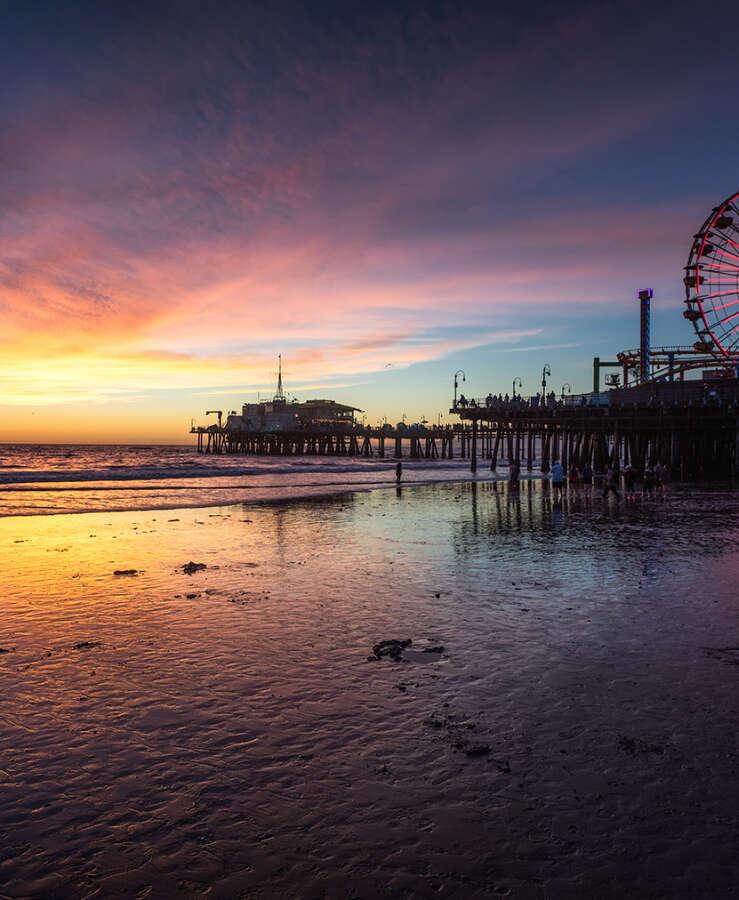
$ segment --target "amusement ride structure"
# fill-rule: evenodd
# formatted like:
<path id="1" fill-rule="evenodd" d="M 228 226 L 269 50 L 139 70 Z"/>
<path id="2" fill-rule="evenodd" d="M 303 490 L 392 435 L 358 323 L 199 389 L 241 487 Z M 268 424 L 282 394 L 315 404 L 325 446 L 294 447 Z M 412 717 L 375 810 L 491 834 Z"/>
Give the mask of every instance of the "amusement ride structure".
<path id="1" fill-rule="evenodd" d="M 650 381 L 664 381 L 683 380 L 686 372 L 692 370 L 709 370 L 712 377 L 736 377 L 739 371 L 739 191 L 713 209 L 693 238 L 683 279 L 686 293 L 683 317 L 693 324 L 697 339 L 692 345 L 650 347 L 650 312 L 651 290 L 643 290 L 638 293 L 641 306 L 640 348 L 619 352 L 615 361 L 601 361 L 599 357 L 594 358 L 593 391 L 600 391 L 600 369 L 617 367 L 622 370 L 623 384 L 619 384 L 621 376 L 615 372 L 606 376 L 606 387 L 629 386 Z"/>

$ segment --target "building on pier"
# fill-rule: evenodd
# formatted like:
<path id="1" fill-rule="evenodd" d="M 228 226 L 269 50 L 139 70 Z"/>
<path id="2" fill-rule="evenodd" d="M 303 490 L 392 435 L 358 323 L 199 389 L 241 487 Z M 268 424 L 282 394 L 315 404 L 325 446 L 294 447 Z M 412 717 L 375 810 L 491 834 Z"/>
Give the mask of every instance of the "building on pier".
<path id="1" fill-rule="evenodd" d="M 272 400 L 254 403 L 243 403 L 241 415 L 232 414 L 227 417 L 226 428 L 233 431 L 244 429 L 269 432 L 276 431 L 287 431 L 315 426 L 337 428 L 345 427 L 350 429 L 355 423 L 355 413 L 362 410 L 327 399 L 314 399 L 302 402 L 275 396 Z"/>
<path id="2" fill-rule="evenodd" d="M 298 403 L 297 399 L 288 400 L 283 389 L 281 353 L 278 357 L 278 378 L 276 391 L 271 400 L 259 401 L 255 403 L 244 403 L 240 415 L 233 411 L 227 418 L 225 429 L 232 432 L 247 430 L 263 432 L 290 431 L 309 427 L 350 428 L 355 425 L 355 413 L 363 410 L 327 399 L 314 399 Z"/>

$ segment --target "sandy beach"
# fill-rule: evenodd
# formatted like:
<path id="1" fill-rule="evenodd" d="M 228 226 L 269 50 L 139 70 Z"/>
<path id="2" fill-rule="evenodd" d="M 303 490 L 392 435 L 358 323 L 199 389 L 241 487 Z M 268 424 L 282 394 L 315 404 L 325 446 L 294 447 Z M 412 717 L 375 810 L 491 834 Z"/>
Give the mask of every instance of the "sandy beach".
<path id="1" fill-rule="evenodd" d="M 435 484 L 260 505 L 0 518 L 3 617 L 0 632 L 0 891 L 3 897 L 709 897 L 738 896 L 737 719 L 739 712 L 739 493 L 676 486 L 664 503 L 585 502 L 581 494 L 554 505 L 547 489 L 533 481 L 513 497 L 502 484 Z M 387 654 L 389 640 L 413 642 Z"/>

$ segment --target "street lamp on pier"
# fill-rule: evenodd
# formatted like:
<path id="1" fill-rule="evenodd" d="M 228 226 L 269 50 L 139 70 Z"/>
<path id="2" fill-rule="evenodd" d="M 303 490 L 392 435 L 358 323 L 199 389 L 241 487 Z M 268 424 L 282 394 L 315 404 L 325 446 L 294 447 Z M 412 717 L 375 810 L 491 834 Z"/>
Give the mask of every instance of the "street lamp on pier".
<path id="1" fill-rule="evenodd" d="M 545 364 L 542 371 L 542 401 L 546 403 L 546 380 L 547 376 L 551 377 L 551 370 L 549 364 Z"/>
<path id="2" fill-rule="evenodd" d="M 569 394 L 571 394 L 571 387 L 569 383 L 565 383 L 562 387 L 561 394 L 561 402 L 564 403 L 565 391 Z"/>
<path id="3" fill-rule="evenodd" d="M 462 380 L 463 382 L 467 379 L 463 370 L 460 369 L 455 372 L 454 377 L 454 401 L 453 408 L 457 408 L 457 398 L 458 380 L 458 376 L 462 375 Z"/>
<path id="4" fill-rule="evenodd" d="M 522 381 L 520 377 L 517 377 L 513 379 L 512 387 L 513 393 L 513 399 L 515 400 L 517 395 L 516 394 L 516 384 L 518 383 L 519 390 L 522 386 Z"/>

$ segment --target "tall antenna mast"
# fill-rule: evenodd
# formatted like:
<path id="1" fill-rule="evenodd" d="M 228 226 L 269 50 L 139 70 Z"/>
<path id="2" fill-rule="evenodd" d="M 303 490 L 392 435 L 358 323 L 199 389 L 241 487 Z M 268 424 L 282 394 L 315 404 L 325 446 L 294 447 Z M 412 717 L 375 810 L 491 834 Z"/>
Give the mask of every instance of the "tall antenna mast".
<path id="1" fill-rule="evenodd" d="M 278 376 L 277 391 L 275 395 L 275 399 L 284 399 L 283 387 L 282 382 L 282 371 L 281 354 L 278 354 Z"/>

